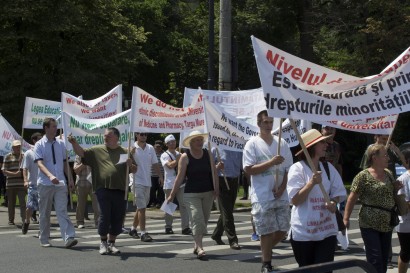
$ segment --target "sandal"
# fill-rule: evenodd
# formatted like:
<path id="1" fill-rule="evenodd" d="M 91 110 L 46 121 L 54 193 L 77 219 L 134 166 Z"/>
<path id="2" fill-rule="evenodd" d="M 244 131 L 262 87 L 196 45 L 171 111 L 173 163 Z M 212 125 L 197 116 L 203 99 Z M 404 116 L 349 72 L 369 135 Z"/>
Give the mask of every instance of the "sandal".
<path id="1" fill-rule="evenodd" d="M 206 254 L 204 250 L 202 249 L 200 249 L 197 253 L 197 258 L 201 260 L 203 260 L 206 256 Z"/>

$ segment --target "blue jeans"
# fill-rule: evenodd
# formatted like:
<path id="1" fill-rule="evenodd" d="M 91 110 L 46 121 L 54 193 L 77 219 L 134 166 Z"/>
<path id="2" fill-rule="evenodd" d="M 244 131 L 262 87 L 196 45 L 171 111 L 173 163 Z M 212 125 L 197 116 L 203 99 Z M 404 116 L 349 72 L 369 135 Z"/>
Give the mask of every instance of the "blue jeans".
<path id="1" fill-rule="evenodd" d="M 387 270 L 387 266 L 389 254 L 389 250 L 391 242 L 392 232 L 380 232 L 371 228 L 360 228 L 365 247 L 367 261 L 373 265 L 378 273 L 385 273 Z"/>

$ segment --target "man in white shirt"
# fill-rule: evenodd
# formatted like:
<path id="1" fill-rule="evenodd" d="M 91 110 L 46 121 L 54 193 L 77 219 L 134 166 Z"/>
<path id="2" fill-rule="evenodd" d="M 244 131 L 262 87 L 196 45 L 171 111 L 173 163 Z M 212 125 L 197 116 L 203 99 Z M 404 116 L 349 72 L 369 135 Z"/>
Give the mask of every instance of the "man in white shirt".
<path id="1" fill-rule="evenodd" d="M 176 149 L 176 141 L 175 137 L 171 134 L 166 137 L 164 141 L 168 149 L 168 150 L 161 154 L 161 163 L 164 169 L 164 176 L 165 174 L 164 184 L 165 200 L 169 197 L 175 181 L 177 173 L 177 167 L 179 159 L 181 155 Z M 189 216 L 185 204 L 183 200 L 184 187 L 184 183 L 180 188 L 176 195 L 178 201 L 181 218 L 181 222 L 182 234 L 187 235 L 193 234 L 189 226 Z M 172 227 L 173 220 L 173 216 L 165 213 L 165 234 L 174 234 Z"/>
<path id="2" fill-rule="evenodd" d="M 151 236 L 145 231 L 146 219 L 146 208 L 149 202 L 150 197 L 151 179 L 151 166 L 154 172 L 159 176 L 159 180 L 162 185 L 163 181 L 163 177 L 160 171 L 158 159 L 156 155 L 155 150 L 152 145 L 146 143 L 147 137 L 147 133 L 136 133 L 136 141 L 131 153 L 138 167 L 137 171 L 134 175 L 133 186 L 136 202 L 137 209 L 134 218 L 133 226 L 131 228 L 129 235 L 135 238 L 139 238 L 136 227 L 139 225 L 141 230 L 141 241 L 146 242 L 152 241 Z"/>
<path id="3" fill-rule="evenodd" d="M 283 239 L 290 226 L 290 216 L 289 203 L 286 189 L 287 181 L 287 172 L 293 161 L 291 152 L 286 142 L 271 134 L 273 123 L 273 118 L 268 116 L 267 111 L 265 110 L 257 114 L 257 124 L 260 129 L 259 135 L 251 138 L 245 145 L 243 155 L 243 163 L 244 171 L 251 176 L 251 188 L 250 192 L 252 207 L 252 215 L 256 230 L 260 237 L 262 256 L 262 264 L 261 273 L 272 272 L 273 268 L 271 264 L 272 248 Z M 277 155 L 278 144 L 280 147 L 280 155 Z"/>
<path id="4" fill-rule="evenodd" d="M 39 208 L 38 205 L 37 176 L 38 176 L 38 165 L 34 162 L 35 158 L 34 150 L 34 146 L 29 150 L 25 152 L 22 165 L 23 169 L 24 186 L 27 188 L 28 192 L 26 206 L 26 216 L 24 224 L 22 226 L 22 233 L 26 234 L 28 230 L 30 222 L 30 218 L 32 217 L 34 211 L 38 211 Z M 33 145 L 42 138 L 42 133 L 36 132 L 31 136 L 31 140 Z"/>

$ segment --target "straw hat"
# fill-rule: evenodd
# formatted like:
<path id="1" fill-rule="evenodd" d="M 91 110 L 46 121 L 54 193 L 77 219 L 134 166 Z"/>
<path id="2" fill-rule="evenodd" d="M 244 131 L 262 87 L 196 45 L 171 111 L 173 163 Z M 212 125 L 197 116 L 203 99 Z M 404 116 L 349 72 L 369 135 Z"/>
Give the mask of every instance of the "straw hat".
<path id="1" fill-rule="evenodd" d="M 12 145 L 12 147 L 17 146 L 21 146 L 21 141 L 19 140 L 13 140 Z"/>
<path id="2" fill-rule="evenodd" d="M 331 135 L 327 136 L 323 136 L 319 131 L 315 129 L 310 129 L 312 130 L 309 130 L 303 134 L 301 136 L 303 142 L 306 147 L 307 148 L 308 148 L 323 140 L 327 139 L 331 137 Z M 294 155 L 297 156 L 304 150 L 300 150 Z"/>
<path id="3" fill-rule="evenodd" d="M 207 142 L 208 134 L 209 133 L 203 133 L 197 130 L 190 132 L 189 136 L 184 139 L 182 144 L 184 145 L 182 146 L 189 147 L 190 145 L 190 143 L 193 138 L 199 137 L 203 137 L 205 142 L 206 140 Z"/>

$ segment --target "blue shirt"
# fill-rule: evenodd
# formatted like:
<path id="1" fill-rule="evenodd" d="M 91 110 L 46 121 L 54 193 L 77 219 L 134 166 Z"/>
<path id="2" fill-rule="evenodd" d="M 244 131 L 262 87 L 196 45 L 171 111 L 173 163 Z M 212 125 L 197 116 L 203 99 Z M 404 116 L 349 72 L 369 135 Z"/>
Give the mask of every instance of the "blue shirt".
<path id="1" fill-rule="evenodd" d="M 66 148 L 64 143 L 61 139 L 55 138 L 50 140 L 44 135 L 40 140 L 36 142 L 34 149 L 35 158 L 35 162 L 42 160 L 44 165 L 48 170 L 51 173 L 61 182 L 65 183 L 64 168 L 64 162 L 66 158 Z M 38 174 L 37 183 L 44 185 L 54 185 L 48 177 L 40 170 Z"/>
<path id="2" fill-rule="evenodd" d="M 227 150 L 219 150 L 220 154 L 221 160 L 224 164 L 224 172 L 226 177 L 234 178 L 239 177 L 242 166 L 242 152 L 231 151 Z M 219 170 L 218 175 L 222 177 L 222 174 Z M 212 153 L 216 154 L 216 150 L 214 148 Z"/>

